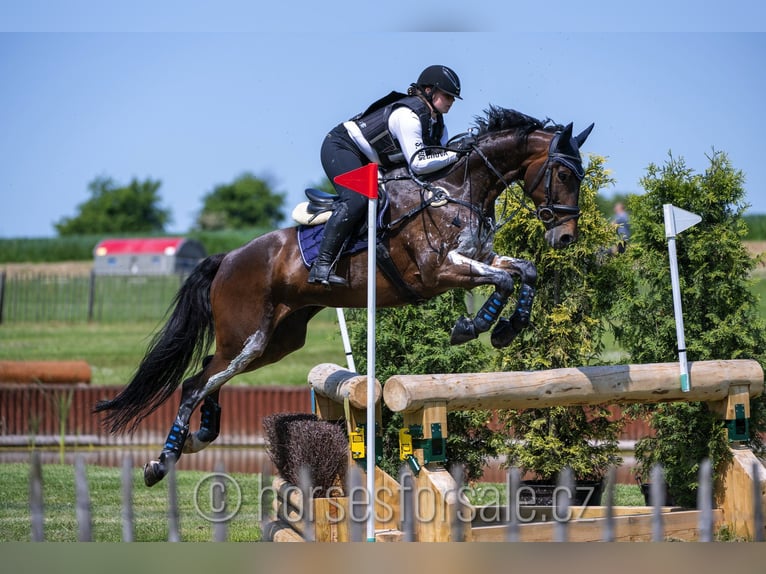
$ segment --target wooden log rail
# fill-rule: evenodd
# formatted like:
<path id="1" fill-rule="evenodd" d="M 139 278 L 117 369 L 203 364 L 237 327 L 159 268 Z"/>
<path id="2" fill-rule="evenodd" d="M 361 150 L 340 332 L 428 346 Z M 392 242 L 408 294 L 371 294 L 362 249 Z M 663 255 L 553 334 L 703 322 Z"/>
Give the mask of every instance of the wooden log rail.
<path id="1" fill-rule="evenodd" d="M 351 406 L 360 409 L 367 409 L 367 377 L 351 371 L 332 363 L 323 363 L 311 369 L 308 375 L 308 381 L 315 393 L 336 403 L 343 404 L 347 397 Z M 375 403 L 379 401 L 382 394 L 381 385 L 376 379 L 375 384 Z"/>
<path id="2" fill-rule="evenodd" d="M 415 412 L 430 404 L 445 403 L 447 410 L 541 408 L 564 405 L 590 405 L 610 403 L 649 403 L 673 401 L 691 401 L 716 402 L 724 401 L 732 394 L 747 394 L 750 398 L 763 393 L 764 381 L 763 371 L 757 361 L 744 359 L 732 360 L 698 361 L 689 363 L 691 387 L 689 392 L 681 392 L 678 363 L 666 363 L 569 368 L 538 371 L 460 374 L 396 375 L 388 379 L 384 385 L 383 399 L 391 411 L 409 413 Z"/>
<path id="3" fill-rule="evenodd" d="M 72 360 L 70 361 L 0 361 L 0 383 L 18 383 L 25 384 L 32 383 L 55 384 L 91 383 L 91 367 L 85 360 Z"/>

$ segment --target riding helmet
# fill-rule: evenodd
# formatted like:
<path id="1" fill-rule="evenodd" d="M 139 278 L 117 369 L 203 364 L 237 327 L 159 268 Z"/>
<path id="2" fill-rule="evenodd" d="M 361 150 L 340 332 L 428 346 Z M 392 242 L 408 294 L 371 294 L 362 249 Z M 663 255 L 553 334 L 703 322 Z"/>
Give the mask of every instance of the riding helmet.
<path id="1" fill-rule="evenodd" d="M 418 78 L 416 85 L 420 87 L 432 86 L 458 99 L 462 99 L 460 95 L 461 86 L 459 78 L 455 72 L 448 67 L 440 65 L 433 65 L 424 69 Z"/>

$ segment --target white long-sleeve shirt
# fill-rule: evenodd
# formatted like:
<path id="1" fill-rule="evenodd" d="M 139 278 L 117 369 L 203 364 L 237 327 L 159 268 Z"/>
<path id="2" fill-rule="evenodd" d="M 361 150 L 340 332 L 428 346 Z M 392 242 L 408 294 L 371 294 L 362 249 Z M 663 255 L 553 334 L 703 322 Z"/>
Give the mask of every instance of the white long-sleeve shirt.
<path id="1" fill-rule="evenodd" d="M 400 106 L 391 113 L 388 122 L 388 128 L 390 132 L 397 141 L 407 162 L 412 158 L 410 166 L 413 172 L 417 174 L 427 174 L 443 168 L 457 161 L 458 155 L 454 152 L 432 149 L 424 150 L 417 153 L 424 146 L 421 121 L 413 110 L 405 106 Z M 362 135 L 361 131 L 355 122 L 348 121 L 343 124 L 350 136 L 359 148 L 371 162 L 381 164 L 377 153 Z M 445 145 L 449 138 L 446 126 L 440 144 Z"/>

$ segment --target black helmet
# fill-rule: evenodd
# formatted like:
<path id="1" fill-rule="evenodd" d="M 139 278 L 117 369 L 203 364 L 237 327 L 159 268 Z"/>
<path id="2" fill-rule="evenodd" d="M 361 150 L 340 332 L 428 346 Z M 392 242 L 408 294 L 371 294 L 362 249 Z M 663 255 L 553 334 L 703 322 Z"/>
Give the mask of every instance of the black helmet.
<path id="1" fill-rule="evenodd" d="M 462 99 L 460 95 L 461 88 L 459 79 L 456 73 L 448 67 L 439 65 L 433 65 L 424 69 L 418 78 L 416 85 L 419 87 L 432 86 L 458 99 Z"/>

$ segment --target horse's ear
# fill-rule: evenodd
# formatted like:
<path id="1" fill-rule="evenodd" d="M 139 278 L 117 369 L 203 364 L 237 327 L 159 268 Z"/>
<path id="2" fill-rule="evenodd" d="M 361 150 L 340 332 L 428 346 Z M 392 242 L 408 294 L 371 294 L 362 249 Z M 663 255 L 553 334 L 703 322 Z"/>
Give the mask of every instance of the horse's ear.
<path id="1" fill-rule="evenodd" d="M 582 146 L 593 129 L 595 124 L 593 122 L 592 124 L 575 137 L 575 139 L 578 145 L 578 148 Z"/>
<path id="2" fill-rule="evenodd" d="M 558 142 L 556 145 L 556 151 L 563 154 L 570 155 L 574 155 L 577 150 L 573 147 L 572 136 L 573 124 L 571 122 L 563 128 L 558 137 Z"/>
<path id="3" fill-rule="evenodd" d="M 559 141 L 564 142 L 569 142 L 572 137 L 573 123 L 570 123 L 566 125 L 561 133 Z"/>

